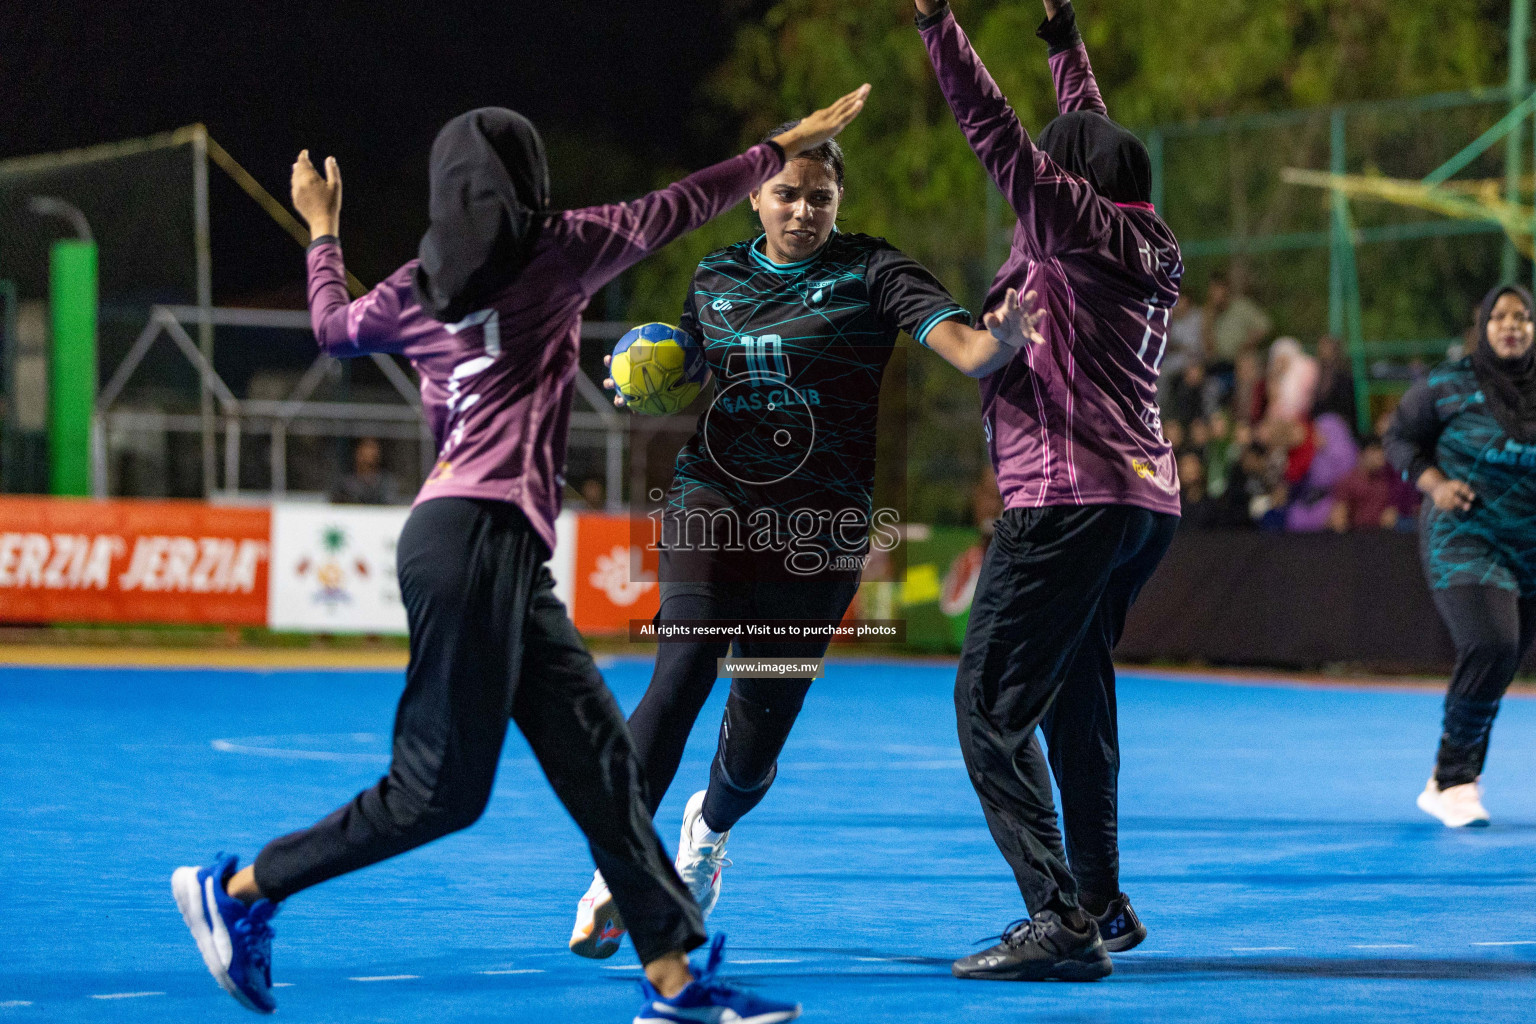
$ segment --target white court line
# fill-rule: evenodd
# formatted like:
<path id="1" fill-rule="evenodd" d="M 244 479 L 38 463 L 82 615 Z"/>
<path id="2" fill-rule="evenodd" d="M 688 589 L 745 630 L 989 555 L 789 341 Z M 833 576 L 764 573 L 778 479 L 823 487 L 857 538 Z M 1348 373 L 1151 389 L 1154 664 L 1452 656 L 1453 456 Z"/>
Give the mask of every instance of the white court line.
<path id="1" fill-rule="evenodd" d="M 725 962 L 735 965 L 778 964 L 792 964 L 804 962 L 798 959 L 732 959 Z"/>
<path id="2" fill-rule="evenodd" d="M 210 744 L 215 751 L 256 756 L 307 760 L 368 763 L 389 763 L 390 755 L 379 753 L 342 752 L 296 749 L 241 744 L 228 739 L 213 739 Z"/>
<path id="3" fill-rule="evenodd" d="M 295 983 L 281 982 L 277 982 L 272 984 L 272 988 L 283 987 L 293 987 Z"/>
<path id="4" fill-rule="evenodd" d="M 1297 947 L 1283 946 L 1264 946 L 1260 947 L 1232 947 L 1230 951 L 1237 952 L 1258 952 L 1294 950 Z"/>
<path id="5" fill-rule="evenodd" d="M 617 971 L 638 970 L 642 969 L 642 965 L 604 965 L 601 969 Z"/>
<path id="6" fill-rule="evenodd" d="M 167 993 L 160 991 L 142 991 L 138 992 L 132 992 L 90 995 L 89 998 L 100 1000 L 110 1000 L 148 997 L 165 995 Z"/>
<path id="7" fill-rule="evenodd" d="M 373 976 L 364 976 L 352 977 L 347 979 L 358 982 L 381 982 L 419 979 L 420 976 L 412 974 L 401 974 L 397 975 Z"/>
<path id="8" fill-rule="evenodd" d="M 948 770 L 965 767 L 962 759 L 947 759 L 945 760 L 921 760 L 878 762 L 873 761 L 853 762 L 785 762 L 781 767 L 791 770 L 811 771 L 857 769 L 886 771 L 903 769 L 912 770 Z"/>
<path id="9" fill-rule="evenodd" d="M 1349 948 L 1360 949 L 1404 949 L 1415 948 L 1413 944 L 1393 943 L 1384 943 L 1380 944 L 1352 944 Z"/>
<path id="10" fill-rule="evenodd" d="M 1536 940 L 1512 940 L 1510 941 L 1494 941 L 1474 942 L 1470 945 L 1484 947 L 1520 946 L 1529 945 L 1536 945 Z"/>
<path id="11" fill-rule="evenodd" d="M 544 969 L 506 969 L 502 970 L 487 970 L 476 972 L 482 975 L 494 976 L 505 975 L 516 975 L 538 973 L 544 973 Z"/>
<path id="12" fill-rule="evenodd" d="M 923 962 L 920 958 L 910 957 L 861 957 L 852 958 L 856 961 L 862 962 L 883 963 L 919 963 Z M 800 962 L 798 961 L 785 961 L 788 962 Z"/>
<path id="13" fill-rule="evenodd" d="M 0 1008 L 8 1008 L 28 1006 L 34 1005 L 31 1001 L 21 1000 L 12 1000 L 0 1002 Z"/>

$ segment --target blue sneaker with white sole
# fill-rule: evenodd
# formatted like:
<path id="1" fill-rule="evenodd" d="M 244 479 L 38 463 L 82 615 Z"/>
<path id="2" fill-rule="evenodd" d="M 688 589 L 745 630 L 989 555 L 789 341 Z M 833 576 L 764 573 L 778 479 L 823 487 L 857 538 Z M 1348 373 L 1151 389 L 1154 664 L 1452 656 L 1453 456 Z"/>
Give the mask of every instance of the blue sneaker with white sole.
<path id="1" fill-rule="evenodd" d="M 674 997 L 666 1000 L 646 979 L 640 982 L 645 1001 L 632 1024 L 777 1024 L 797 1018 L 801 1012 L 800 1005 L 765 999 L 729 985 L 716 977 L 723 958 L 724 935 L 717 933 L 712 940 L 705 968 L 697 973 L 694 980 Z"/>
<path id="2" fill-rule="evenodd" d="M 171 876 L 175 900 L 211 974 L 215 980 L 244 1006 L 260 1013 L 272 1013 L 276 1008 L 270 973 L 272 929 L 269 922 L 278 905 L 264 898 L 249 905 L 227 894 L 226 883 L 236 870 L 238 857 L 219 854 L 209 867 L 180 867 Z"/>

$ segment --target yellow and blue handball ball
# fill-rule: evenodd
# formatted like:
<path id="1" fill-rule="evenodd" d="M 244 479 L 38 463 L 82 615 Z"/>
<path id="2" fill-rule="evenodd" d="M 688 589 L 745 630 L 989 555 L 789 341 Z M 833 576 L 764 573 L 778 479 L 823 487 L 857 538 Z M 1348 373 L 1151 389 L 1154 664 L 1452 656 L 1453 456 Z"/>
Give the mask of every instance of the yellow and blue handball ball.
<path id="1" fill-rule="evenodd" d="M 676 327 L 661 323 L 649 323 L 633 328 L 622 336 L 614 347 L 610 367 L 610 376 L 629 408 L 644 415 L 665 415 L 680 412 L 697 397 L 707 377 L 707 366 L 703 350 L 690 335 Z"/>

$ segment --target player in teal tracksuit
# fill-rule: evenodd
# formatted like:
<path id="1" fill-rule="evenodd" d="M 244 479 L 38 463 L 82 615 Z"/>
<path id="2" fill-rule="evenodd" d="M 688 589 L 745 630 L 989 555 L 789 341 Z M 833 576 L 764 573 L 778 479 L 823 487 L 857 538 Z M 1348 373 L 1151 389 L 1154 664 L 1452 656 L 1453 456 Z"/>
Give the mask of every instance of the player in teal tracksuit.
<path id="1" fill-rule="evenodd" d="M 1434 774 L 1418 801 L 1420 807 L 1452 827 L 1489 823 L 1477 787 L 1499 703 L 1536 634 L 1536 351 L 1533 347 L 1533 298 L 1525 289 L 1511 285 L 1491 290 L 1480 308 L 1474 352 L 1465 358 L 1444 363 L 1406 394 L 1385 440 L 1392 463 L 1427 496 L 1421 515 L 1422 556 L 1434 600 L 1455 641 L 1457 658 L 1445 704 L 1443 728 Z"/>

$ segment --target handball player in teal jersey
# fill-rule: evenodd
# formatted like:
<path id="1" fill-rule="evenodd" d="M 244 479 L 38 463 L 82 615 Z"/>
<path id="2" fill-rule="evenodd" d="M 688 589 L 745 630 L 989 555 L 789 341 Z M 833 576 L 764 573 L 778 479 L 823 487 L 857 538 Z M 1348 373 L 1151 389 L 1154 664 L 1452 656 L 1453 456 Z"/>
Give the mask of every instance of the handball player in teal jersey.
<path id="1" fill-rule="evenodd" d="M 881 238 L 836 230 L 844 188 L 844 153 L 831 139 L 797 158 L 750 196 L 764 232 L 709 255 L 698 265 L 679 324 L 701 344 L 717 386 L 714 398 L 679 455 L 661 519 L 659 624 L 705 621 L 736 626 L 745 620 L 794 621 L 822 628 L 841 622 L 857 590 L 871 541 L 895 538 L 895 510 L 872 509 L 881 379 L 902 330 L 965 373 L 981 377 L 1007 362 L 1038 336 L 1016 293 L 1001 295 L 981 328 L 925 267 Z M 687 801 L 675 863 L 706 914 L 718 899 L 729 831 L 765 796 L 777 775 L 777 760 L 813 680 L 798 673 L 789 678 L 733 678 L 706 787 Z M 718 678 L 718 661 L 733 648 L 732 640 L 662 640 L 649 687 L 629 721 L 654 814 L 673 780 L 691 731 Z M 581 956 L 606 957 L 617 951 L 625 922 L 600 871 L 580 901 L 570 947 Z M 766 639 L 738 632 L 733 646 L 739 656 L 820 660 L 828 647 L 825 633 L 802 640 Z"/>

